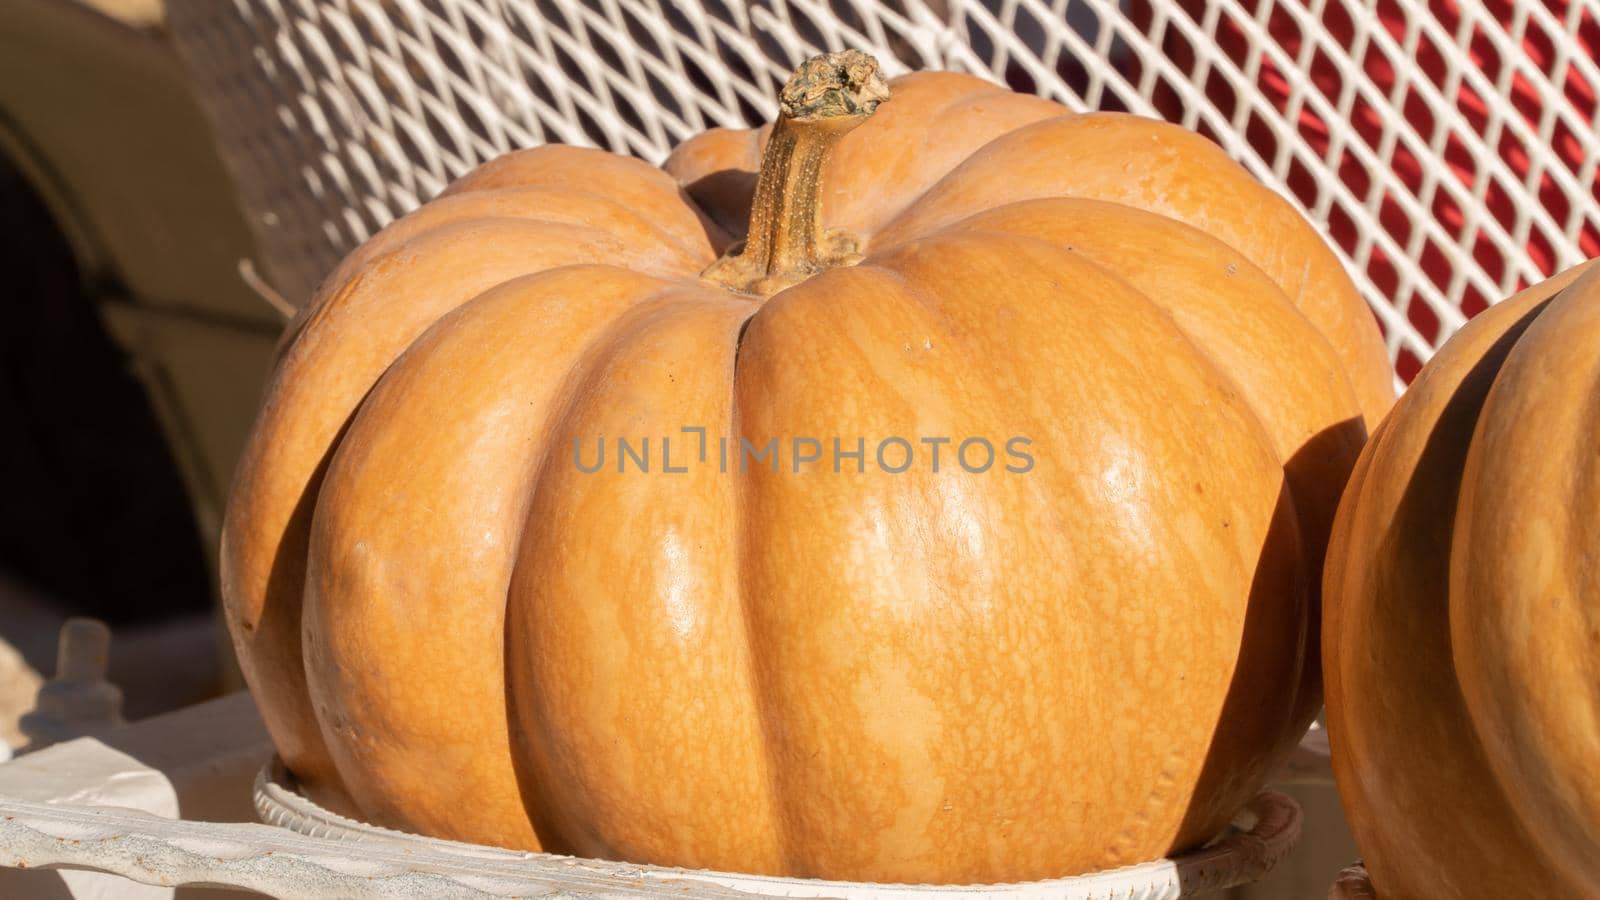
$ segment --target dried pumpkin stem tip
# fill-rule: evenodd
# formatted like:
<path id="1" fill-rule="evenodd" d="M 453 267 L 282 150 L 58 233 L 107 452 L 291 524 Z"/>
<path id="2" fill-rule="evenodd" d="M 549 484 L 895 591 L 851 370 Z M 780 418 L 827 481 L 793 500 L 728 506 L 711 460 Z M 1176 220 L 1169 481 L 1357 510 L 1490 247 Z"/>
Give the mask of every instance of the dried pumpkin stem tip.
<path id="1" fill-rule="evenodd" d="M 839 233 L 823 234 L 820 207 L 824 166 L 837 140 L 868 118 L 890 95 L 874 58 L 858 51 L 848 50 L 810 58 L 795 71 L 779 94 L 780 113 L 765 148 L 753 201 L 747 241 L 737 255 L 723 257 L 703 274 L 708 278 L 738 290 L 768 296 L 828 267 L 859 262 L 858 243 L 853 237 Z"/>
<path id="2" fill-rule="evenodd" d="M 779 95 L 780 110 L 784 116 L 798 120 L 870 115 L 878 105 L 889 98 L 889 88 L 881 77 L 877 60 L 870 55 L 853 50 L 814 56 L 801 64 L 789 78 Z"/>

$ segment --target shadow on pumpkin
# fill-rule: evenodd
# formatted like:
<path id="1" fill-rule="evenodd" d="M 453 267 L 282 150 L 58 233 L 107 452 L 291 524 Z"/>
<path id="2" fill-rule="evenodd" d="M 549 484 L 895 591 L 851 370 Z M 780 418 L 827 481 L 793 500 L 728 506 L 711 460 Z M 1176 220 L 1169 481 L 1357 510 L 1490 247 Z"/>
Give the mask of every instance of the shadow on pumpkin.
<path id="1" fill-rule="evenodd" d="M 1496 844 L 1496 849 L 1524 863 L 1514 866 L 1484 855 L 1474 841 L 1437 839 L 1451 827 L 1475 834 L 1518 821 L 1512 802 L 1501 785 L 1484 775 L 1493 769 L 1464 697 L 1454 649 L 1450 592 L 1455 523 L 1467 459 L 1485 402 L 1509 354 L 1534 322 L 1560 293 L 1522 311 L 1482 353 L 1451 390 L 1407 475 L 1407 484 L 1377 542 L 1387 559 L 1406 561 L 1381 573 L 1384 585 L 1367 598 L 1365 614 L 1381 626 L 1361 630 L 1363 666 L 1386 677 L 1410 680 L 1412 692 L 1428 700 L 1386 704 L 1350 699 L 1345 719 L 1360 721 L 1368 752 L 1387 752 L 1385 776 L 1363 785 L 1345 801 L 1355 837 L 1376 848 L 1364 855 L 1372 881 L 1400 895 L 1418 883 L 1415 866 L 1448 872 L 1456 883 L 1471 884 L 1480 896 L 1566 896 L 1566 886 L 1554 880 L 1538 885 L 1526 860 L 1531 845 Z M 1462 786 L 1470 789 L 1471 799 L 1439 800 Z M 1337 760 L 1344 750 L 1341 732 L 1330 730 Z M 1418 847 L 1424 852 L 1397 854 L 1395 846 Z M 1504 841 L 1504 831 L 1490 840 Z"/>
<path id="2" fill-rule="evenodd" d="M 313 471 L 286 524 L 271 565 L 262 606 L 254 629 L 245 633 L 258 676 L 285 672 L 294 683 L 267 685 L 265 693 L 253 686 L 255 696 L 272 695 L 291 698 L 287 716 L 300 720 L 292 726 L 297 732 L 306 730 L 307 722 L 318 763 L 327 769 L 323 772 L 295 770 L 296 777 L 309 798 L 333 812 L 360 820 L 366 818 L 342 788 L 322 736 L 320 720 L 313 707 L 305 670 L 302 625 L 312 520 L 326 474 L 353 421 L 372 391 L 370 387 L 342 424 Z M 261 711 L 264 718 L 272 714 L 263 706 Z M 275 742 L 282 739 L 274 727 Z M 286 712 L 282 705 L 276 712 Z"/>
<path id="3" fill-rule="evenodd" d="M 1322 704 L 1321 621 L 1322 572 L 1335 513 L 1349 479 L 1369 434 L 1363 418 L 1351 418 L 1327 429 L 1309 439 L 1284 466 L 1298 508 L 1304 512 L 1300 520 L 1322 523 L 1317 531 L 1301 530 L 1301 541 L 1305 558 L 1310 562 L 1307 656 L 1303 668 L 1296 714 L 1305 720 L 1299 727 L 1302 733 L 1315 717 Z"/>
<path id="4" fill-rule="evenodd" d="M 1328 508 L 1311 510 L 1310 521 L 1331 524 L 1333 510 L 1367 434 L 1362 419 L 1353 417 L 1310 438 L 1285 466 L 1287 477 L 1279 499 L 1280 512 L 1288 509 L 1267 536 L 1258 561 L 1241 636 L 1241 653 L 1174 850 L 1194 848 L 1220 833 L 1254 793 L 1289 758 L 1320 709 L 1322 700 L 1320 645 L 1320 588 L 1322 564 L 1330 529 L 1324 526 L 1316 533 L 1302 533 L 1291 512 L 1302 494 Z M 1286 674 L 1299 684 L 1292 694 L 1282 690 Z M 1295 589 L 1287 604 L 1280 585 L 1294 583 Z M 1280 648 L 1287 634 L 1297 636 L 1295 648 Z M 1296 571 L 1286 571 L 1298 558 L 1308 562 Z M 1254 765 L 1240 767 L 1239 760 L 1256 758 Z M 1292 484 L 1302 485 L 1299 495 L 1292 490 Z M 1284 660 L 1285 652 L 1295 654 L 1294 660 Z M 1270 747 L 1264 754 L 1252 748 Z"/>
<path id="5" fill-rule="evenodd" d="M 708 174 L 689 184 L 683 186 L 683 193 L 709 222 L 705 230 L 712 247 L 720 254 L 732 244 L 743 240 L 747 236 L 751 208 L 758 178 L 757 172 L 737 169 L 727 169 Z"/>

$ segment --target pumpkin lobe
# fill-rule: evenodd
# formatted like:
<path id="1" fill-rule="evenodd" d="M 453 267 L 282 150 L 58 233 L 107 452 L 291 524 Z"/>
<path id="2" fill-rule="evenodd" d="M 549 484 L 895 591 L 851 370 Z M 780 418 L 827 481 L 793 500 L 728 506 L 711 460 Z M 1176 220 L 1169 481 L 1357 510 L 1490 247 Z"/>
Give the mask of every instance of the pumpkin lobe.
<path id="1" fill-rule="evenodd" d="M 838 140 L 866 120 L 890 94 L 874 58 L 858 51 L 848 50 L 809 58 L 795 71 L 779 94 L 780 112 L 762 157 L 746 241 L 706 269 L 702 277 L 729 288 L 766 297 L 828 268 L 853 265 L 862 260 L 857 237 L 837 230 L 825 231 L 821 224 L 822 170 Z"/>

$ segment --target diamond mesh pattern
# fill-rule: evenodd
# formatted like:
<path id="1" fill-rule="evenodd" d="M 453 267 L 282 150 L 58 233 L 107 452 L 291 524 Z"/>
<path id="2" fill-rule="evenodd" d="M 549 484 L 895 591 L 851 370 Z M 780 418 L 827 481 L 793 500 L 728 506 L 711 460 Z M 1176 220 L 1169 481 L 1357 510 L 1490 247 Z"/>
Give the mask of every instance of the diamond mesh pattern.
<path id="1" fill-rule="evenodd" d="M 1378 315 L 1400 378 L 1407 379 L 1466 318 L 1515 289 L 1600 252 L 1600 66 L 1600 0 L 1471 3 L 1356 0 L 707 0 L 678 4 L 639 0 L 172 0 L 168 15 L 259 228 L 269 268 L 287 295 L 304 298 L 339 256 L 479 162 L 518 147 L 552 140 L 600 146 L 658 161 L 679 141 L 710 126 L 751 124 L 772 117 L 776 87 L 798 61 L 815 52 L 853 47 L 874 53 L 892 75 L 913 68 L 955 68 L 1051 97 L 1078 109 L 1121 109 L 1176 121 L 1210 136 L 1259 177 L 1290 197 L 1328 234 Z"/>

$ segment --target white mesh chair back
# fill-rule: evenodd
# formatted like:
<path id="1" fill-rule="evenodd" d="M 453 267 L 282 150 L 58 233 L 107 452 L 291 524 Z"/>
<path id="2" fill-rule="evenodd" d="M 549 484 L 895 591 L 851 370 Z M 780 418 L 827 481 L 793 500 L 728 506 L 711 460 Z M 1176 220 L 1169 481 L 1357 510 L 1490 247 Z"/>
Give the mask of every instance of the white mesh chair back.
<path id="1" fill-rule="evenodd" d="M 710 126 L 742 126 L 772 117 L 776 88 L 794 65 L 812 53 L 854 47 L 876 55 L 892 75 L 913 68 L 961 69 L 1083 109 L 1119 109 L 1173 120 L 1208 135 L 1321 226 L 1372 303 L 1400 377 L 1406 380 L 1467 317 L 1517 288 L 1600 252 L 1600 66 L 1600 0 L 1560 2 L 1364 0 L 697 0 L 679 4 L 647 0 L 169 0 L 169 25 L 187 59 L 256 225 L 270 275 L 284 293 L 300 303 L 342 254 L 473 166 L 508 150 L 553 141 L 600 146 L 658 162 L 680 140 Z"/>

